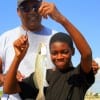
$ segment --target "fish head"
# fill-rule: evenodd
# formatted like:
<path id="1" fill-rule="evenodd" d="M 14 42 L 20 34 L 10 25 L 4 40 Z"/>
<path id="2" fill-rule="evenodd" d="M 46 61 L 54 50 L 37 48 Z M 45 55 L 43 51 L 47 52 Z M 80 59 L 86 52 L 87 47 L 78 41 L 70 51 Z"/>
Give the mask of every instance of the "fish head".
<path id="1" fill-rule="evenodd" d="M 45 44 L 44 43 L 40 43 L 38 51 L 39 56 L 40 55 L 47 55 L 47 49 Z"/>

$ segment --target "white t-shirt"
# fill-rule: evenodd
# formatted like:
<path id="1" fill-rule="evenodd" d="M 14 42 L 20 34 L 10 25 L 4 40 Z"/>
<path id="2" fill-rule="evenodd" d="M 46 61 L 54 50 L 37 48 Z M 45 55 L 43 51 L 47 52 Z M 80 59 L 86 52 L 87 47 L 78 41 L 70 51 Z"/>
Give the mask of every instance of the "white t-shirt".
<path id="1" fill-rule="evenodd" d="M 32 32 L 28 31 L 27 34 L 28 34 L 29 46 L 28 50 L 25 56 L 21 62 L 18 69 L 25 77 L 29 76 L 31 73 L 35 71 L 35 60 L 38 47 L 40 43 L 41 42 L 46 44 L 48 49 L 48 53 L 49 51 L 49 40 L 50 38 L 56 31 L 49 29 L 45 27 L 42 27 L 44 28 L 40 31 L 36 32 Z M 22 27 L 18 27 L 16 28 L 6 32 L 0 36 L 0 55 L 2 59 L 3 65 L 2 64 L 3 68 L 3 73 L 6 73 L 8 70 L 11 64 L 15 54 L 13 46 L 13 42 L 17 39 L 23 34 L 26 34 L 26 32 Z M 53 65 L 50 60 L 50 58 L 48 55 L 48 68 L 54 67 L 53 66 Z M 11 100 L 21 100 L 16 98 L 19 96 L 16 96 L 12 99 L 8 99 Z M 18 95 L 17 93 L 16 95 Z M 12 95 L 11 97 L 13 97 Z M 4 100 L 3 98 L 2 100 Z M 48 54 L 49 56 L 49 53 Z"/>

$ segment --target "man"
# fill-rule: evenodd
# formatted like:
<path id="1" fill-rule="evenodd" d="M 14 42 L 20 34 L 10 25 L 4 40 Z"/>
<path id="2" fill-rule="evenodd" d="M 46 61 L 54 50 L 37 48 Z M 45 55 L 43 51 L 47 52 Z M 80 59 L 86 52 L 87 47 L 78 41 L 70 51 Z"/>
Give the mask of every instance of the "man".
<path id="1" fill-rule="evenodd" d="M 19 81 L 23 79 L 23 78 L 28 76 L 35 70 L 34 67 L 34 63 L 36 55 L 36 53 L 38 46 L 40 42 L 44 42 L 44 43 L 48 44 L 49 41 L 48 41 L 51 36 L 51 35 L 55 33 L 55 31 L 50 29 L 46 27 L 41 24 L 42 17 L 46 18 L 48 16 L 44 15 L 46 14 L 40 13 L 45 11 L 44 7 L 46 4 L 47 11 L 51 16 L 55 14 L 51 8 L 48 6 L 50 6 L 50 4 L 46 2 L 42 2 L 42 0 L 18 0 L 17 3 L 17 11 L 19 18 L 20 16 L 21 22 L 21 26 L 18 27 L 8 31 L 2 34 L 2 36 L 0 36 L 0 51 L 2 55 L 1 57 L 2 61 L 2 67 L 3 65 L 2 71 L 3 69 L 3 74 L 0 75 L 1 76 L 0 79 L 4 79 L 4 75 L 8 70 L 14 57 L 15 53 L 14 54 L 13 42 L 17 39 L 22 35 L 28 34 L 29 46 L 27 53 L 25 57 L 19 66 L 19 70 L 18 71 L 22 74 L 19 74 Z M 4 95 L 4 96 L 3 100 L 9 98 L 9 100 L 20 100 L 20 99 L 17 94 L 12 96 L 13 95 L 7 96 L 9 95 Z M 3 85 L 3 80 L 1 80 L 1 81 Z M 48 66 L 49 64 L 51 68 L 51 66 L 49 63 Z M 50 9 L 48 9 L 49 7 Z M 53 9 L 55 9 L 54 7 Z"/>

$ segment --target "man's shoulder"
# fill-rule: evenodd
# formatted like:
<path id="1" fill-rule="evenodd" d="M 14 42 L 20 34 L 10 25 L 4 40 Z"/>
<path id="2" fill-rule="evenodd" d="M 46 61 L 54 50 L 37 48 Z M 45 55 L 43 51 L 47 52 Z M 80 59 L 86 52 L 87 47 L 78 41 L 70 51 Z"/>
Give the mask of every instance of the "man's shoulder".
<path id="1" fill-rule="evenodd" d="M 56 33 L 57 33 L 57 31 L 53 29 L 51 29 L 45 26 L 42 27 L 44 27 L 42 31 L 43 32 L 45 32 L 45 35 L 52 35 Z"/>
<path id="2" fill-rule="evenodd" d="M 6 31 L 0 35 L 0 39 L 2 40 L 3 38 L 3 40 L 11 37 L 12 39 L 12 37 L 16 37 L 17 33 L 21 32 L 20 31 L 20 27 L 16 27 L 16 28 L 11 29 L 7 31 Z"/>
<path id="3" fill-rule="evenodd" d="M 6 31 L 3 33 L 1 34 L 4 35 L 5 35 L 13 33 L 14 35 L 14 32 L 18 31 L 20 27 L 15 27 L 17 28 L 10 29 Z"/>

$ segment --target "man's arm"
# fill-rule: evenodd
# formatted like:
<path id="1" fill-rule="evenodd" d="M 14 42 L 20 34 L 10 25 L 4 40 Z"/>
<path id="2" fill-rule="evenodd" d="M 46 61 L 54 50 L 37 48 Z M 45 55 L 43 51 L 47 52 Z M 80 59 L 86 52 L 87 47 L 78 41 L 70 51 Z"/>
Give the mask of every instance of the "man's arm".
<path id="1" fill-rule="evenodd" d="M 2 73 L 2 60 L 0 56 L 0 86 L 2 86 L 4 82 L 5 75 L 3 74 Z"/>

